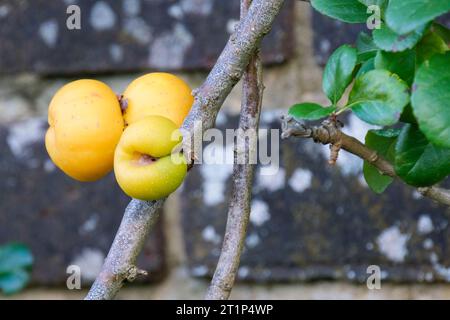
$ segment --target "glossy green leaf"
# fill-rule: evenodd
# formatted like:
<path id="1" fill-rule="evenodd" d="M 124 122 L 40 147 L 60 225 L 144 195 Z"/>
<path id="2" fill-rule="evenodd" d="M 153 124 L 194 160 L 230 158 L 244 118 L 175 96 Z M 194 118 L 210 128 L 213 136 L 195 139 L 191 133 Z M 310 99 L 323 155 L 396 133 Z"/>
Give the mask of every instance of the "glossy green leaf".
<path id="1" fill-rule="evenodd" d="M 336 19 L 349 23 L 364 23 L 368 18 L 367 10 L 366 6 L 361 3 L 357 0 L 311 0 L 312 7 L 321 13 L 330 17 Z"/>
<path id="2" fill-rule="evenodd" d="M 393 129 L 389 129 L 385 130 L 369 130 L 366 136 L 365 141 L 366 146 L 372 149 L 392 163 L 394 162 L 395 154 L 395 146 L 397 138 L 399 134 L 399 130 Z M 393 182 L 393 178 L 382 174 L 372 165 L 366 161 L 364 163 L 363 170 L 364 176 L 367 183 L 372 190 L 377 193 L 381 193 Z"/>
<path id="3" fill-rule="evenodd" d="M 446 147 L 450 148 L 450 51 L 443 55 L 436 55 L 421 65 L 416 74 L 411 100 L 414 114 L 419 124 L 421 130 L 431 142 L 438 146 Z"/>
<path id="4" fill-rule="evenodd" d="M 409 102 L 408 85 L 396 75 L 384 70 L 373 70 L 356 79 L 355 84 L 350 94 L 349 103 L 354 113 L 362 120 L 371 124 L 385 126 L 395 124 L 399 119 L 404 108 Z"/>
<path id="5" fill-rule="evenodd" d="M 450 10 L 450 0 L 390 0 L 386 13 L 386 21 L 390 28 L 399 34 L 405 34 L 410 32 L 422 25 L 427 23 L 438 16 L 443 14 Z"/>
<path id="6" fill-rule="evenodd" d="M 357 53 L 358 51 L 358 62 L 364 62 L 374 57 L 377 53 L 379 49 L 378 48 L 374 42 L 371 36 L 363 32 L 361 32 L 358 36 L 356 43 Z"/>
<path id="7" fill-rule="evenodd" d="M 407 183 L 414 186 L 429 186 L 439 182 L 450 174 L 450 149 L 438 147 L 430 143 L 417 126 L 408 124 L 403 127 L 396 145 L 395 164 L 395 168 L 397 175 L 403 179 Z"/>
<path id="8" fill-rule="evenodd" d="M 0 289 L 4 294 L 8 295 L 16 293 L 22 290 L 26 286 L 30 279 L 30 274 L 26 271 L 21 269 L 17 269 L 17 270 L 6 273 L 0 273 Z"/>
<path id="9" fill-rule="evenodd" d="M 23 268 L 27 268 L 31 266 L 33 262 L 33 257 L 29 249 L 25 245 L 19 244 L 11 244 L 0 247 L 0 273 L 9 272 L 18 269 Z"/>
<path id="10" fill-rule="evenodd" d="M 402 52 L 393 52 L 379 51 L 375 59 L 374 63 L 375 69 L 384 69 L 396 74 L 409 85 L 411 85 L 414 79 L 415 70 L 416 64 L 416 54 L 414 50 L 406 50 Z"/>
<path id="11" fill-rule="evenodd" d="M 444 39 L 438 34 L 433 26 L 428 32 L 421 40 L 416 46 L 417 58 L 417 62 L 420 66 L 424 61 L 428 60 L 433 56 L 437 54 L 442 54 L 448 51 L 448 46 Z"/>
<path id="12" fill-rule="evenodd" d="M 413 48 L 420 40 L 426 31 L 429 25 L 424 25 L 420 26 L 416 29 L 405 35 L 400 35 L 389 29 L 385 23 L 383 23 L 380 29 L 375 29 L 373 32 L 373 38 L 376 45 L 381 49 L 385 51 L 398 52 Z"/>
<path id="13" fill-rule="evenodd" d="M 324 70 L 323 81 L 323 90 L 334 105 L 339 101 L 346 89 L 353 79 L 353 72 L 356 66 L 357 60 L 357 50 L 347 45 L 343 45 L 334 52 L 329 59 Z"/>
<path id="14" fill-rule="evenodd" d="M 290 108 L 288 113 L 292 116 L 297 119 L 312 120 L 317 120 L 326 117 L 330 115 L 335 111 L 336 111 L 336 107 L 327 107 L 325 108 L 320 105 L 313 103 L 303 103 L 301 104 L 296 104 Z"/>

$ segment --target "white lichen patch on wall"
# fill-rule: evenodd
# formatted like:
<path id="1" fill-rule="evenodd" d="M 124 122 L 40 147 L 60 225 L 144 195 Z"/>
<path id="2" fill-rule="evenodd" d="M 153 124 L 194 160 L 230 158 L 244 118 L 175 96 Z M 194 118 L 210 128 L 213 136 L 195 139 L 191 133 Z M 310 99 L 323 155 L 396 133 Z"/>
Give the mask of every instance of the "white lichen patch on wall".
<path id="1" fill-rule="evenodd" d="M 97 1 L 93 6 L 91 10 L 90 17 L 90 23 L 93 28 L 98 31 L 102 31 L 112 29 L 116 22 L 116 16 L 113 10 L 106 1 Z"/>
<path id="2" fill-rule="evenodd" d="M 296 192 L 300 193 L 306 190 L 311 187 L 313 174 L 310 170 L 299 168 L 297 168 L 294 172 L 289 180 L 289 186 Z"/>
<path id="3" fill-rule="evenodd" d="M 127 34 L 133 38 L 137 42 L 140 44 L 145 45 L 151 42 L 152 38 L 152 30 L 150 26 L 146 22 L 143 18 L 139 17 L 134 17 L 128 18 L 124 21 L 123 31 Z"/>
<path id="4" fill-rule="evenodd" d="M 273 192 L 284 189 L 285 185 L 286 172 L 284 168 L 279 167 L 272 165 L 270 168 L 266 167 L 258 169 L 257 182 L 255 188 L 256 190 L 260 190 L 264 189 Z M 271 172 L 273 174 L 262 174 L 262 169 L 263 169 L 267 172 Z"/>
<path id="5" fill-rule="evenodd" d="M 123 0 L 123 8 L 125 15 L 130 16 L 135 16 L 140 14 L 141 10 L 141 0 Z"/>
<path id="6" fill-rule="evenodd" d="M 407 245 L 410 235 L 406 234 L 402 234 L 397 226 L 391 226 L 383 231 L 377 238 L 377 243 L 379 251 L 384 255 L 390 260 L 397 263 L 403 262 L 408 253 Z"/>
<path id="7" fill-rule="evenodd" d="M 445 280 L 445 281 L 450 282 L 450 267 L 447 267 L 439 263 L 439 260 L 437 254 L 433 252 L 433 253 L 430 254 L 430 260 L 432 264 L 433 268 L 437 275 L 438 275 Z"/>
<path id="8" fill-rule="evenodd" d="M 3 18 L 7 17 L 10 12 L 10 10 L 11 10 L 9 6 L 5 4 L 1 5 L 0 6 L 0 19 Z"/>
<path id="9" fill-rule="evenodd" d="M 113 61 L 117 63 L 122 61 L 124 57 L 124 52 L 123 47 L 117 44 L 111 44 L 109 47 L 109 54 Z"/>
<path id="10" fill-rule="evenodd" d="M 214 2 L 213 0 L 181 0 L 179 4 L 184 13 L 190 14 L 206 16 L 212 13 L 213 6 Z"/>
<path id="11" fill-rule="evenodd" d="M 245 241 L 246 247 L 251 248 L 253 248 L 260 244 L 260 238 L 257 233 L 253 233 L 249 235 L 248 235 Z"/>
<path id="12" fill-rule="evenodd" d="M 199 169 L 203 179 L 203 202 L 207 205 L 212 206 L 220 204 L 225 200 L 226 190 L 226 181 L 231 174 L 233 169 L 233 145 L 226 145 L 225 149 L 221 144 L 217 144 L 213 143 L 204 148 L 203 159 L 204 162 Z"/>
<path id="13" fill-rule="evenodd" d="M 202 237 L 205 241 L 210 242 L 214 244 L 219 244 L 221 241 L 221 236 L 216 232 L 215 228 L 211 225 L 210 225 L 206 227 L 205 227 L 202 232 Z"/>
<path id="14" fill-rule="evenodd" d="M 52 19 L 42 23 L 39 28 L 39 35 L 43 41 L 47 46 L 51 48 L 55 47 L 58 38 L 59 28 L 58 24 L 56 19 Z"/>
<path id="15" fill-rule="evenodd" d="M 30 161 L 33 155 L 31 148 L 32 144 L 43 141 L 45 134 L 45 121 L 41 118 L 31 118 L 24 121 L 18 122 L 10 126 L 6 140 L 9 147 L 13 155 L 18 159 L 23 161 L 25 160 Z"/>
<path id="16" fill-rule="evenodd" d="M 79 267 L 81 272 L 81 277 L 83 281 L 93 281 L 100 272 L 105 258 L 104 254 L 101 250 L 97 249 L 89 248 L 84 248 L 80 254 L 75 257 L 71 263 L 71 265 L 75 265 Z"/>
<path id="17" fill-rule="evenodd" d="M 271 215 L 270 217 L 269 207 L 267 203 L 261 200 L 257 199 L 256 199 L 252 201 L 251 206 L 250 222 L 254 225 L 258 227 L 263 225 L 265 223 L 270 220 Z"/>
<path id="18" fill-rule="evenodd" d="M 434 230 L 434 226 L 430 216 L 424 214 L 420 216 L 417 223 L 417 229 L 419 234 L 425 235 L 430 233 Z"/>
<path id="19" fill-rule="evenodd" d="M 176 69 L 182 67 L 186 52 L 189 49 L 193 42 L 193 36 L 181 23 L 177 23 L 172 30 L 163 34 L 156 38 L 150 46 L 149 60 L 149 64 L 156 68 L 161 67 L 172 69 Z"/>

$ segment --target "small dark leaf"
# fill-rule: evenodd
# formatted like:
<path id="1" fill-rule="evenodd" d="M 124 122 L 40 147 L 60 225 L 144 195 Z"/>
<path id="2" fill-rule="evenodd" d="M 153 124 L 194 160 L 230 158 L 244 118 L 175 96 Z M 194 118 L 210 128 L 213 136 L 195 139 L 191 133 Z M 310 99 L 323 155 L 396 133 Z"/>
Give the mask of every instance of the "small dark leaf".
<path id="1" fill-rule="evenodd" d="M 375 57 L 379 49 L 378 48 L 374 42 L 371 36 L 363 32 L 361 32 L 358 36 L 356 43 L 357 52 L 358 54 L 358 63 L 361 63 Z"/>
<path id="2" fill-rule="evenodd" d="M 420 40 L 426 31 L 428 26 L 429 25 L 424 25 L 420 26 L 416 29 L 407 34 L 403 35 L 398 34 L 393 31 L 387 27 L 387 26 L 384 22 L 380 29 L 373 30 L 373 35 L 374 41 L 379 48 L 385 51 L 394 52 L 398 52 L 403 51 L 407 49 L 412 49 Z"/>
<path id="3" fill-rule="evenodd" d="M 385 126 L 395 124 L 399 119 L 404 108 L 409 102 L 408 86 L 396 75 L 384 70 L 373 70 L 357 78 L 354 86 L 350 94 L 349 103 L 354 113 L 362 120 L 371 124 Z"/>
<path id="4" fill-rule="evenodd" d="M 372 149 L 392 163 L 394 162 L 395 154 L 395 144 L 400 130 L 389 129 L 387 130 L 369 130 L 365 139 L 365 145 Z M 366 161 L 364 163 L 363 170 L 365 179 L 371 189 L 377 193 L 381 193 L 393 182 L 393 178 L 382 174 L 372 165 Z"/>
<path id="5" fill-rule="evenodd" d="M 368 18 L 367 10 L 366 6 L 361 3 L 357 0 L 311 0 L 312 7 L 321 13 L 330 17 L 336 19 L 349 23 L 364 23 Z"/>
<path id="6" fill-rule="evenodd" d="M 382 69 L 387 70 L 397 75 L 409 85 L 411 85 L 414 79 L 414 76 L 416 64 L 416 54 L 414 50 L 404 50 L 406 51 L 394 53 L 392 52 L 379 51 L 375 59 L 374 65 L 376 69 Z"/>
<path id="7" fill-rule="evenodd" d="M 414 114 L 419 124 L 421 130 L 431 142 L 438 146 L 450 148 L 450 51 L 443 55 L 435 55 L 429 60 L 422 64 L 416 73 L 411 100 Z"/>
<path id="8" fill-rule="evenodd" d="M 390 0 L 386 13 L 386 20 L 389 27 L 399 34 L 405 34 L 410 32 L 422 25 L 445 13 L 450 10 L 450 0 Z"/>
<path id="9" fill-rule="evenodd" d="M 408 184 L 419 187 L 424 186 L 429 186 L 438 183 L 450 174 L 450 149 L 438 147 L 430 143 L 420 130 L 414 125 L 406 124 L 403 128 L 401 132 L 396 145 L 395 164 L 395 168 L 397 175 L 403 179 Z"/>
<path id="10" fill-rule="evenodd" d="M 323 80 L 323 89 L 334 106 L 338 102 L 353 78 L 353 72 L 356 66 L 357 60 L 357 54 L 356 49 L 346 45 L 339 48 L 332 54 L 327 63 L 324 71 Z"/>
<path id="11" fill-rule="evenodd" d="M 289 115 L 290 115 L 297 119 L 312 120 L 317 120 L 326 117 L 330 115 L 335 111 L 336 111 L 336 107 L 329 107 L 325 108 L 320 105 L 313 103 L 304 103 L 300 104 L 293 105 L 289 110 Z"/>

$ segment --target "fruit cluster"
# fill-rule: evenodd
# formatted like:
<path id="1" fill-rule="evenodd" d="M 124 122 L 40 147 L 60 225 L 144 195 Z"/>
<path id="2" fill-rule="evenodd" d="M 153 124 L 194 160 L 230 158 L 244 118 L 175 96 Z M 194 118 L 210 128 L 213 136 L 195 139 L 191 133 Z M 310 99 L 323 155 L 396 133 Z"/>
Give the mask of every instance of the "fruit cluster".
<path id="1" fill-rule="evenodd" d="M 50 103 L 48 117 L 49 127 L 45 139 L 46 148 L 52 161 L 69 176 L 80 181 L 94 181 L 100 179 L 113 169 L 118 183 L 124 192 L 131 197 L 143 200 L 154 200 L 166 197 L 178 188 L 186 175 L 187 165 L 184 156 L 178 151 L 174 151 L 183 139 L 178 129 L 191 108 L 193 100 L 189 86 L 182 79 L 167 73 L 150 73 L 135 80 L 127 87 L 121 98 L 124 103 L 124 109 L 114 92 L 105 84 L 99 81 L 86 79 L 72 82 L 61 88 L 55 95 Z"/>

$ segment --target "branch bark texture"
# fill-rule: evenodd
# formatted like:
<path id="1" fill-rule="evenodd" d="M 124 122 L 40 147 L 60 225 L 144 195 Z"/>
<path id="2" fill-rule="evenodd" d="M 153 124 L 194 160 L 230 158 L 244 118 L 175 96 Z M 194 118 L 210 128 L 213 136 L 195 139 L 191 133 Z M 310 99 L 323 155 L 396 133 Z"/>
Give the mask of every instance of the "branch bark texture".
<path id="1" fill-rule="evenodd" d="M 243 92 L 239 125 L 239 133 L 249 132 L 248 139 L 244 138 L 240 141 L 243 143 L 236 143 L 234 153 L 233 184 L 226 228 L 221 254 L 212 280 L 206 294 L 205 299 L 210 300 L 225 300 L 229 298 L 232 289 L 235 281 L 246 236 L 250 213 L 253 180 L 255 168 L 255 164 L 251 164 L 251 154 L 257 149 L 257 133 L 262 103 L 263 90 L 262 73 L 262 67 L 258 49 L 251 59 L 249 64 L 243 77 Z M 241 20 L 247 15 L 251 0 L 241 0 Z M 244 155 L 244 163 L 240 165 L 238 158 L 242 151 Z"/>
<path id="2" fill-rule="evenodd" d="M 104 300 L 113 299 L 122 286 L 125 280 L 133 281 L 138 274 L 146 274 L 135 267 L 135 263 L 138 255 L 142 249 L 147 235 L 158 219 L 160 209 L 165 201 L 163 200 L 149 202 L 136 200 L 132 200 L 126 208 L 121 224 L 113 242 L 111 249 L 105 261 L 102 269 L 87 295 L 86 300 Z"/>
<path id="3" fill-rule="evenodd" d="M 375 167 L 380 173 L 394 178 L 398 178 L 393 165 L 375 151 L 369 148 L 364 144 L 355 138 L 343 133 L 336 121 L 325 120 L 320 126 L 308 126 L 295 120 L 291 117 L 287 117 L 282 120 L 282 138 L 287 138 L 291 136 L 305 138 L 311 138 L 318 143 L 334 145 L 338 144 L 339 147 L 367 161 Z M 432 186 L 433 187 L 418 188 L 418 191 L 423 195 L 439 203 L 450 206 L 450 191 L 448 190 Z"/>
<path id="4" fill-rule="evenodd" d="M 195 159 L 195 151 L 191 148 L 193 136 L 202 135 L 205 130 L 213 127 L 218 113 L 225 99 L 235 85 L 241 78 L 246 67 L 264 35 L 269 32 L 275 18 L 279 12 L 284 0 L 254 0 L 247 15 L 240 22 L 228 41 L 224 49 L 203 85 L 194 91 L 195 100 L 191 110 L 183 124 L 183 150 L 188 160 Z M 138 270 L 135 266 L 136 259 L 151 228 L 158 219 L 158 209 L 163 205 L 164 200 L 153 202 L 147 202 L 134 199 L 129 203 L 120 226 L 101 271 L 86 298 L 88 300 L 102 300 L 113 299 L 125 280 L 133 280 L 133 276 Z M 195 123 L 202 123 L 199 128 Z"/>

